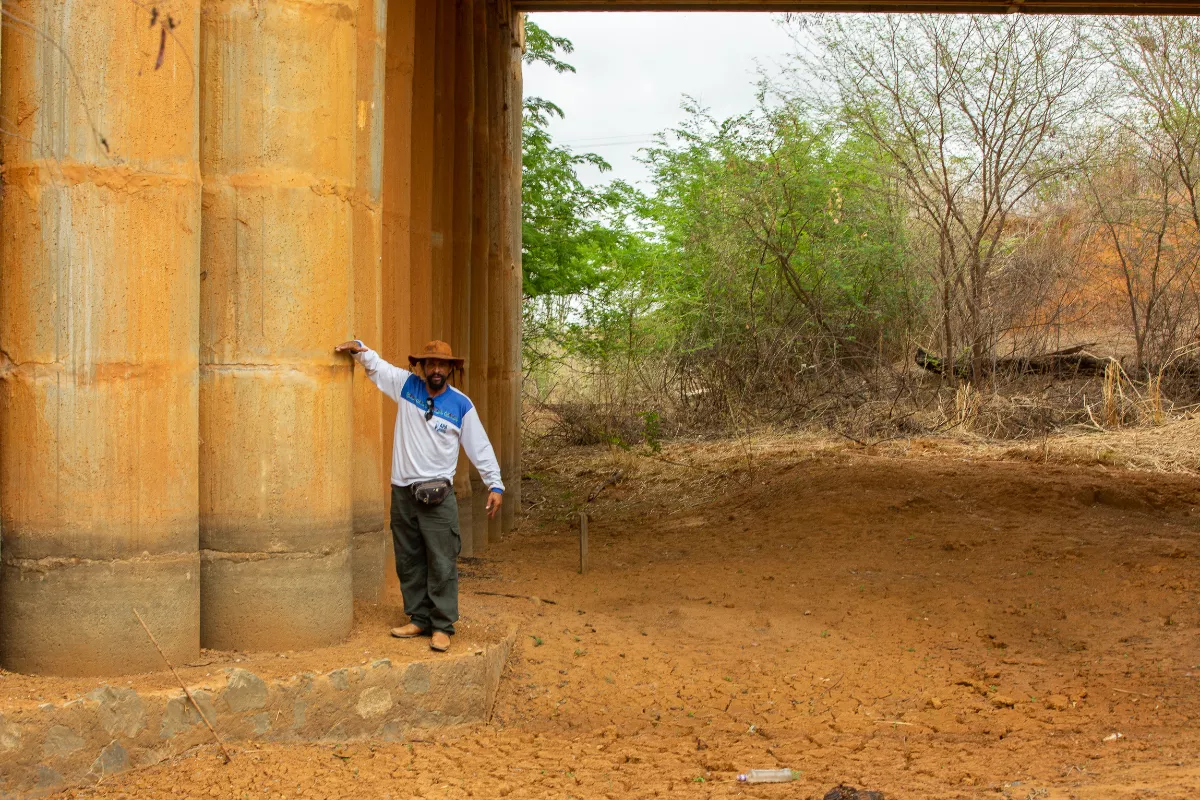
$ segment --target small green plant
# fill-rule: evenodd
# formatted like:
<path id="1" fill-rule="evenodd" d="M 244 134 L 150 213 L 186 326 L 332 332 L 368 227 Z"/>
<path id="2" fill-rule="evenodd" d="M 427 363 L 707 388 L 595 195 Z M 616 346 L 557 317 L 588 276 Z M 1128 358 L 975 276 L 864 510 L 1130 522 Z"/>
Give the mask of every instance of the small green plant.
<path id="1" fill-rule="evenodd" d="M 662 449 L 662 431 L 660 415 L 655 411 L 648 411 L 641 414 L 643 421 L 643 435 L 646 446 L 654 453 L 659 453 Z"/>
<path id="2" fill-rule="evenodd" d="M 544 645 L 544 640 L 540 637 L 535 635 L 531 635 L 533 642 L 534 646 L 537 647 Z"/>
<path id="3" fill-rule="evenodd" d="M 830 632 L 827 630 L 822 630 L 820 634 L 821 638 L 827 638 L 830 636 Z"/>

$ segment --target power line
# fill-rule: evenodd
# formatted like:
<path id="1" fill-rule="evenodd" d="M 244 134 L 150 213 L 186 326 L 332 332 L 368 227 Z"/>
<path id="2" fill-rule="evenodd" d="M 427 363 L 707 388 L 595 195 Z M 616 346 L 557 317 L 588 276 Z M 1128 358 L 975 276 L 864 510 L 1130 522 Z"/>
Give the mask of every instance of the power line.
<path id="1" fill-rule="evenodd" d="M 606 143 L 601 143 L 576 146 L 571 149 L 581 149 L 585 150 L 600 149 L 616 147 L 638 147 L 652 143 L 649 140 L 644 142 L 628 142 Z"/>
<path id="2" fill-rule="evenodd" d="M 658 134 L 654 133 L 641 133 L 636 134 L 604 136 L 592 137 L 568 141 L 563 143 L 568 146 L 590 146 L 596 144 L 618 144 L 628 140 L 632 143 L 650 142 L 655 140 Z"/>

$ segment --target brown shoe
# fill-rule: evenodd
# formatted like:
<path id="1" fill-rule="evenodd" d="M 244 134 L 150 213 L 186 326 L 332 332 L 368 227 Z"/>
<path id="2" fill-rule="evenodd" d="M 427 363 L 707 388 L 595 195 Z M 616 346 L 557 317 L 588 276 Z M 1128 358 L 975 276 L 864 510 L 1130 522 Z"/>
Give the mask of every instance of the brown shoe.
<path id="1" fill-rule="evenodd" d="M 441 652 L 445 652 L 449 650 L 451 642 L 449 635 L 441 631 L 435 631 L 432 635 L 430 643 L 430 648 L 435 651 Z"/>
<path id="2" fill-rule="evenodd" d="M 414 638 L 423 635 L 426 630 L 412 623 L 400 627 L 390 629 L 391 636 L 398 638 Z"/>

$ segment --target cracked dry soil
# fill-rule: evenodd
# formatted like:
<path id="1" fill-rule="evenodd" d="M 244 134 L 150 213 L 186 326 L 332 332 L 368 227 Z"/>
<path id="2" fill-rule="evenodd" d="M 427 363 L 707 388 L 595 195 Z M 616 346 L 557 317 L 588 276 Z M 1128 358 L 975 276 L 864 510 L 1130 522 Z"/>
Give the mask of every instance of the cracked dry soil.
<path id="1" fill-rule="evenodd" d="M 840 782 L 882 791 L 889 800 L 925 798 L 1191 798 L 1200 796 L 1200 481 L 1187 477 L 929 455 L 918 458 L 847 447 L 810 450 L 800 446 L 759 457 L 752 473 L 732 456 L 710 455 L 704 473 L 656 464 L 652 474 L 634 469 L 591 504 L 591 571 L 578 575 L 576 534 L 569 513 L 611 469 L 602 451 L 571 451 L 526 484 L 527 514 L 519 531 L 464 566 L 464 616 L 519 618 L 522 633 L 503 679 L 491 724 L 419 735 L 407 742 L 239 747 L 229 767 L 210 748 L 62 796 L 78 798 L 458 798 L 821 797 Z M 739 786 L 735 774 L 755 767 L 801 770 L 798 783 Z M 480 590 L 552 598 L 556 605 L 472 594 Z M 689 463 L 697 452 L 668 448 L 663 456 Z"/>

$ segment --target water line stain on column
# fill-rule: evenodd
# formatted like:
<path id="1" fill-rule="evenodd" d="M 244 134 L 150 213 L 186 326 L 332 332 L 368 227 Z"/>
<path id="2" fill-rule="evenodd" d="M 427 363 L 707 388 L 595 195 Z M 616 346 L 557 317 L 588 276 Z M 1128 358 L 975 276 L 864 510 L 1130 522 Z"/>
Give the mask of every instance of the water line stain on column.
<path id="1" fill-rule="evenodd" d="M 11 129 L 0 141 L 6 190 L 0 199 L 5 235 L 0 241 L 0 348 L 6 354 L 0 382 L 0 607 L 0 663 L 10 670 L 66 675 L 122 674 L 156 668 L 161 663 L 130 610 L 142 606 L 170 658 L 185 662 L 198 654 L 197 451 L 197 367 L 200 186 L 197 159 L 197 96 L 193 69 L 198 43 L 199 4 L 194 0 L 172 4 L 174 48 L 163 55 L 163 69 L 153 69 L 160 31 L 127 26 L 132 7 L 124 0 L 100 0 L 72 7 L 50 0 L 7 2 L 5 12 L 29 23 L 40 35 L 15 35 L 6 24 L 0 84 L 0 110 Z"/>
<path id="2" fill-rule="evenodd" d="M 356 4 L 222 2 L 205 2 L 202 35 L 200 163 L 204 179 L 202 258 L 207 275 L 201 294 L 200 449 L 201 635 L 205 646 L 246 650 L 299 648 L 336 642 L 348 635 L 352 618 L 351 582 L 353 394 L 351 366 L 331 348 L 351 336 L 355 234 Z"/>

